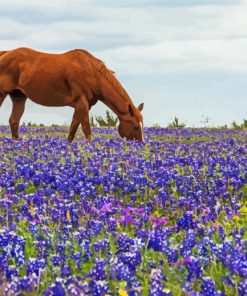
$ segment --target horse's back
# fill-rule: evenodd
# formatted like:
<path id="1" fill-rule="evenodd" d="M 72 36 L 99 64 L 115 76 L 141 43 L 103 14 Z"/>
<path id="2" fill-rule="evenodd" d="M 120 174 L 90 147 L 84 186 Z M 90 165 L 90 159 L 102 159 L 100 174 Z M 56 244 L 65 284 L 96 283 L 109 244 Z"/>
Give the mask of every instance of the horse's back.
<path id="1" fill-rule="evenodd" d="M 90 99 L 97 88 L 97 81 L 93 64 L 88 54 L 83 51 L 77 50 L 73 50 L 63 53 L 46 53 L 40 52 L 27 48 L 19 48 L 12 51 L 10 55 L 13 60 L 13 68 L 14 64 L 18 70 L 18 81 L 16 87 L 21 90 L 31 99 L 35 102 L 47 106 L 59 106 L 72 105 L 72 101 L 83 93 Z"/>
<path id="2" fill-rule="evenodd" d="M 95 66 L 95 62 L 102 62 L 87 51 L 83 49 L 74 49 L 66 52 L 60 53 L 50 53 L 42 52 L 29 48 L 21 47 L 16 49 L 10 50 L 3 54 L 4 60 L 2 57 L 0 64 L 3 68 L 9 68 L 9 67 L 22 70 L 27 67 L 30 69 L 37 69 L 45 64 L 52 71 L 56 70 L 57 71 L 64 70 L 64 68 L 79 69 L 93 71 Z"/>
<path id="3" fill-rule="evenodd" d="M 83 57 L 86 59 L 97 59 L 91 53 L 83 49 L 75 49 L 68 51 L 60 53 L 51 53 L 38 51 L 33 49 L 24 47 L 22 47 L 9 51 L 7 51 L 16 57 L 16 58 L 20 57 L 33 58 L 38 58 L 45 57 L 52 60 L 53 59 L 68 59 L 70 60 L 74 58 Z"/>
<path id="4" fill-rule="evenodd" d="M 28 48 L 23 47 L 7 52 L 4 64 L 0 61 L 0 68 L 4 70 L 11 82 L 11 86 L 6 89 L 20 89 L 24 94 L 35 102 L 47 106 L 58 106 L 72 104 L 73 99 L 84 93 L 91 100 L 95 93 L 99 94 L 98 72 L 95 63 L 96 59 L 91 54 L 84 50 L 76 49 L 63 53 L 44 53 Z"/>

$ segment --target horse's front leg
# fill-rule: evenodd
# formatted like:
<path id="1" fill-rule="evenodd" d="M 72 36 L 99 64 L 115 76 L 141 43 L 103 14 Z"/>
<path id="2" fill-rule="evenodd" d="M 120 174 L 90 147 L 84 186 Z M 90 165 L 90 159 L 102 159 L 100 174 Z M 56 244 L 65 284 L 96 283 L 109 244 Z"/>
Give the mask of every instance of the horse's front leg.
<path id="1" fill-rule="evenodd" d="M 88 112 L 84 114 L 82 119 L 81 122 L 82 129 L 85 136 L 90 143 L 92 139 L 92 137 L 91 128 L 89 120 L 89 112 Z"/>
<path id="2" fill-rule="evenodd" d="M 75 109 L 72 120 L 70 127 L 70 129 L 68 137 L 68 141 L 71 142 L 72 142 L 75 136 L 75 135 L 80 123 L 79 111 L 76 107 Z"/>
<path id="3" fill-rule="evenodd" d="M 81 96 L 75 103 L 75 109 L 73 117 L 70 128 L 69 136 L 68 137 L 68 141 L 71 142 L 73 141 L 74 137 L 80 123 L 81 123 L 82 129 L 84 134 L 87 139 L 91 142 L 92 137 L 91 133 L 91 129 L 89 121 L 89 105 L 86 96 Z"/>
<path id="4" fill-rule="evenodd" d="M 19 134 L 18 132 L 20 120 L 24 112 L 25 108 L 26 98 L 24 95 L 18 93 L 11 93 L 10 96 L 13 104 L 12 108 L 12 112 L 10 118 L 9 117 L 9 122 L 12 134 L 12 138 L 14 139 L 18 139 L 19 138 Z"/>

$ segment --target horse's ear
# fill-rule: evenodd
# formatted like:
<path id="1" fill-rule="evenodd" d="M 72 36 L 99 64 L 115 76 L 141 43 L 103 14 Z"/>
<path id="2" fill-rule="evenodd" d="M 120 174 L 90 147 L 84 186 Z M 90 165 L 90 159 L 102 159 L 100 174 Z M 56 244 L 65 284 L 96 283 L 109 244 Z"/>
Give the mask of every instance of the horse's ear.
<path id="1" fill-rule="evenodd" d="M 141 103 L 138 107 L 138 110 L 141 111 L 143 110 L 144 104 L 145 103 Z"/>
<path id="2" fill-rule="evenodd" d="M 128 108 L 129 106 L 129 111 L 132 117 L 134 115 L 134 111 L 132 106 L 131 105 L 130 103 L 129 105 Z"/>

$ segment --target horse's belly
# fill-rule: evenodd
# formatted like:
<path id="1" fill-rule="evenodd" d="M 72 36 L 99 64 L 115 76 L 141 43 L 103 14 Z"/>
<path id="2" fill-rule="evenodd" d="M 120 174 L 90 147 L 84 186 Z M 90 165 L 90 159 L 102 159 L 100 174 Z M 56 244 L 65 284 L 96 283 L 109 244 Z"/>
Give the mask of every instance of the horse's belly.
<path id="1" fill-rule="evenodd" d="M 27 95 L 28 98 L 35 103 L 48 107 L 57 107 L 68 106 L 72 105 L 73 101 L 73 99 L 71 98 L 65 98 L 61 96 L 54 97 L 54 95 L 47 94 L 47 96 L 43 97 L 44 96 L 37 95 L 31 96 L 33 95 Z"/>
<path id="2" fill-rule="evenodd" d="M 34 102 L 41 105 L 51 107 L 71 105 L 73 102 L 73 98 L 71 92 L 62 78 L 58 79 L 52 79 L 49 77 L 42 77 L 34 75 L 31 79 L 25 83 L 20 83 L 19 87 L 22 92 L 30 99 Z"/>

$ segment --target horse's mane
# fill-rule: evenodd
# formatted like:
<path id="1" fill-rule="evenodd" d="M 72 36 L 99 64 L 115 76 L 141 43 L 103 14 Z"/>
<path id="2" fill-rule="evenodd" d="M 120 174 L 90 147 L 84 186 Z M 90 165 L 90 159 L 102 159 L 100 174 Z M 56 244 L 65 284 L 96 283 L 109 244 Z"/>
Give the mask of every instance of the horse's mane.
<path id="1" fill-rule="evenodd" d="M 1 56 L 7 52 L 8 51 L 0 51 L 0 56 Z"/>
<path id="2" fill-rule="evenodd" d="M 131 101 L 128 94 L 127 93 L 118 80 L 115 76 L 115 72 L 109 69 L 108 69 L 103 61 L 97 58 L 87 51 L 85 50 L 80 49 L 82 52 L 92 59 L 92 62 L 97 72 L 98 72 L 110 83 L 121 96 L 125 96 L 126 97 Z"/>

